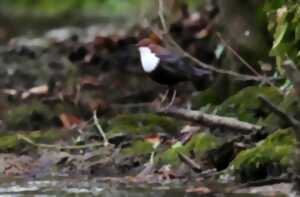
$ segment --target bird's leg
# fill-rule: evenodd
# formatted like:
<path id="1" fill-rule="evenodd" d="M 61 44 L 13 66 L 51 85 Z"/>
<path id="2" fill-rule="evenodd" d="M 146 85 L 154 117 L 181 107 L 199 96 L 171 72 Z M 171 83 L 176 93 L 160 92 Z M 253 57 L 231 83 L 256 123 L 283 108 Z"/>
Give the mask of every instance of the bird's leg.
<path id="1" fill-rule="evenodd" d="M 168 109 L 169 108 L 173 105 L 176 98 L 177 91 L 176 90 L 172 88 L 171 91 L 172 89 L 172 96 L 169 104 L 165 107 L 164 108 L 164 109 Z"/>
<path id="2" fill-rule="evenodd" d="M 163 101 L 164 103 L 167 98 L 169 93 L 169 89 L 167 89 L 163 94 L 161 97 L 160 103 L 161 103 L 162 105 Z"/>

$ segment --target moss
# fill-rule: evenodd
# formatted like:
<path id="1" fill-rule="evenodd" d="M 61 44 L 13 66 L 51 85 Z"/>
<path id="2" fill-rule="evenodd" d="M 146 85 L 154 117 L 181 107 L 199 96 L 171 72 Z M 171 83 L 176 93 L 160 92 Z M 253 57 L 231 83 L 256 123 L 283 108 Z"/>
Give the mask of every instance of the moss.
<path id="1" fill-rule="evenodd" d="M 149 113 L 150 114 L 128 114 L 120 115 L 116 117 L 109 122 L 108 132 L 108 136 L 113 135 L 117 133 L 130 133 L 134 134 L 149 133 L 156 133 L 160 132 L 175 133 L 177 132 L 181 125 L 180 121 L 167 117 L 165 117 Z"/>
<path id="2" fill-rule="evenodd" d="M 22 149 L 25 145 L 26 143 L 22 140 L 18 138 L 18 134 L 14 134 L 4 134 L 0 135 L 0 152 L 16 151 Z M 62 132 L 54 130 L 50 130 L 46 131 L 37 131 L 21 134 L 32 140 L 38 143 L 52 142 L 61 138 L 63 134 L 62 133 Z"/>
<path id="3" fill-rule="evenodd" d="M 1 136 L 0 139 L 0 148 L 1 152 L 7 152 L 5 151 L 15 149 L 17 148 L 18 140 L 17 136 L 15 135 L 9 135 L 5 136 Z"/>
<path id="4" fill-rule="evenodd" d="M 179 164 L 180 160 L 179 161 L 178 153 L 182 153 L 186 154 L 188 152 L 186 148 L 182 145 L 177 145 L 175 148 L 174 146 L 170 148 L 158 156 L 156 159 L 164 164 L 171 164 L 175 165 Z"/>
<path id="5" fill-rule="evenodd" d="M 189 154 L 192 150 L 195 154 L 197 159 L 201 159 L 204 153 L 215 148 L 219 145 L 220 145 L 221 140 L 220 140 L 214 136 L 207 132 L 202 132 L 193 137 L 186 145 L 177 145 L 172 147 L 160 155 L 159 158 L 163 163 L 173 164 L 175 165 L 179 163 L 178 153 L 180 153 Z"/>
<path id="6" fill-rule="evenodd" d="M 204 106 L 209 104 L 210 105 L 216 105 L 220 104 L 221 101 L 219 95 L 218 97 L 217 91 L 214 90 L 216 89 L 210 88 L 205 90 L 201 92 L 200 92 L 193 96 L 191 101 L 192 103 L 193 108 L 197 109 Z"/>
<path id="7" fill-rule="evenodd" d="M 293 153 L 296 143 L 296 139 L 293 133 L 289 128 L 284 130 L 279 130 L 272 134 L 262 142 L 258 143 L 256 147 L 242 151 L 237 156 L 231 163 L 229 169 L 233 169 L 234 173 L 240 173 L 246 169 L 248 175 L 254 176 L 258 176 L 256 172 L 262 172 L 263 170 L 267 170 L 269 165 L 276 163 L 283 167 L 287 167 L 291 161 Z"/>
<path id="8" fill-rule="evenodd" d="M 221 144 L 221 140 L 211 134 L 207 132 L 203 132 L 199 134 L 195 136 L 194 136 L 192 140 L 186 144 L 185 148 L 189 151 L 193 151 L 198 158 L 200 158 L 203 154 L 209 150 L 216 148 L 217 146 Z"/>
<path id="9" fill-rule="evenodd" d="M 38 131 L 32 132 L 27 136 L 31 139 L 37 143 L 41 143 L 41 142 L 45 143 L 48 142 L 52 142 L 61 138 L 62 136 L 63 138 L 64 133 L 60 131 L 54 130 L 49 130 L 47 131 Z"/>
<path id="10" fill-rule="evenodd" d="M 11 109 L 7 114 L 5 121 L 9 129 L 30 129 L 34 130 L 42 128 L 48 125 L 54 117 L 54 116 L 53 112 L 49 109 L 49 107 L 37 101 L 35 101 L 27 105 L 18 106 Z"/>
<path id="11" fill-rule="evenodd" d="M 265 116 L 270 112 L 262 106 L 262 102 L 258 98 L 259 94 L 260 95 L 266 96 L 271 102 L 275 104 L 279 104 L 282 99 L 282 97 L 275 88 L 271 87 L 262 87 L 252 86 L 244 89 L 240 91 L 236 94 L 232 96 L 222 103 L 219 107 L 217 114 L 225 116 L 238 117 L 240 120 L 254 123 L 261 118 Z"/>
<path id="12" fill-rule="evenodd" d="M 151 143 L 143 141 L 136 141 L 131 147 L 127 148 L 126 147 L 123 151 L 122 149 L 122 154 L 128 156 L 137 156 L 145 154 L 149 154 L 153 151 L 153 147 Z"/>

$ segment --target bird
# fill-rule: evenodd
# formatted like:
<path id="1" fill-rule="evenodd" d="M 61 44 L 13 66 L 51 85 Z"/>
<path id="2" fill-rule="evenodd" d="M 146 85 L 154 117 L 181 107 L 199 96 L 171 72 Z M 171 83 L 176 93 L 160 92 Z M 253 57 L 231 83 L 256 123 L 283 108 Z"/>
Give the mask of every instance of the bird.
<path id="1" fill-rule="evenodd" d="M 188 61 L 188 59 L 179 55 L 168 49 L 164 47 L 156 40 L 148 38 L 144 38 L 137 43 L 138 50 L 139 52 L 141 65 L 144 72 L 154 81 L 162 85 L 166 85 L 168 88 L 163 97 L 162 102 L 165 100 L 169 93 L 169 92 L 173 92 L 171 101 L 167 107 L 167 108 L 171 106 L 175 99 L 176 95 L 176 91 L 174 87 L 179 83 L 186 81 L 190 81 L 194 84 L 197 89 L 202 89 L 207 87 L 207 83 L 212 80 L 212 74 L 210 70 L 200 68 Z"/>

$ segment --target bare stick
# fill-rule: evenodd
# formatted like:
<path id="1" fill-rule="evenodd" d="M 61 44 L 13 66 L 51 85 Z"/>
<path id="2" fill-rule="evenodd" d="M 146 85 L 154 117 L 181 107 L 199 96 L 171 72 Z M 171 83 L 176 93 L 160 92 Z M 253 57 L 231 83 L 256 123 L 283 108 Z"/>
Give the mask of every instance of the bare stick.
<path id="1" fill-rule="evenodd" d="M 90 148 L 99 147 L 103 146 L 103 143 L 95 143 L 83 145 L 65 146 L 54 144 L 55 145 L 45 144 L 35 143 L 34 141 L 27 137 L 23 135 L 19 134 L 17 136 L 18 139 L 22 140 L 31 145 L 35 146 L 39 148 L 52 149 L 56 149 L 60 150 L 63 149 L 72 150 L 83 149 Z"/>
<path id="2" fill-rule="evenodd" d="M 188 58 L 199 66 L 199 67 L 204 68 L 217 73 L 224 74 L 236 77 L 242 80 L 249 81 L 249 80 L 254 81 L 266 81 L 265 77 L 256 76 L 244 74 L 241 74 L 233 71 L 215 68 L 213 65 L 207 64 L 199 60 L 183 49 L 173 38 L 170 34 L 164 14 L 164 5 L 163 0 L 158 0 L 159 6 L 159 10 L 158 12 L 159 16 L 162 26 L 164 34 L 163 36 L 184 56 Z"/>
<path id="3" fill-rule="evenodd" d="M 258 77 L 262 78 L 263 80 L 264 78 L 266 79 L 265 82 L 269 84 L 269 85 L 273 87 L 280 93 L 281 93 L 275 85 L 269 80 L 264 76 L 257 71 L 254 67 L 255 66 L 250 65 L 239 53 L 230 46 L 228 42 L 225 41 L 225 40 L 219 32 L 217 32 L 217 36 L 220 40 L 229 50 L 235 57 L 239 59 L 239 61 L 243 64 L 253 73 Z"/>
<path id="4" fill-rule="evenodd" d="M 202 170 L 201 166 L 192 159 L 190 158 L 186 155 L 182 153 L 178 153 L 178 155 L 181 160 L 182 161 L 194 170 L 198 172 L 201 172 Z"/>
<path id="5" fill-rule="evenodd" d="M 286 122 L 290 126 L 295 127 L 299 127 L 300 123 L 300 122 L 285 112 L 280 109 L 272 103 L 265 97 L 263 96 L 259 96 L 259 98 L 265 105 L 266 106 L 274 113 L 280 118 Z"/>
<path id="6" fill-rule="evenodd" d="M 280 118 L 284 121 L 290 126 L 294 128 L 296 136 L 299 142 L 300 138 L 300 121 L 299 121 L 292 116 L 285 112 L 280 109 L 272 103 L 266 98 L 262 96 L 259 96 L 259 98 L 265 105 L 266 106 L 274 113 Z"/>
<path id="7" fill-rule="evenodd" d="M 210 127 L 218 127 L 237 130 L 246 131 L 255 131 L 260 130 L 264 127 L 246 122 L 240 121 L 237 119 L 228 117 L 224 117 L 215 115 L 207 114 L 199 111 L 195 111 L 178 108 L 172 107 L 163 111 L 158 111 L 159 114 L 165 115 L 182 119 L 194 122 Z"/>
<path id="8" fill-rule="evenodd" d="M 159 14 L 160 19 L 161 23 L 164 33 L 164 34 L 168 34 L 169 30 L 169 29 L 166 22 L 164 14 L 165 10 L 164 8 L 164 4 L 163 0 L 158 0 L 159 8 L 158 14 Z"/>
<path id="9" fill-rule="evenodd" d="M 109 143 L 105 134 L 105 133 L 102 128 L 98 120 L 97 113 L 96 109 L 93 113 L 93 115 L 94 123 L 103 139 L 104 145 L 105 147 L 109 145 Z"/>
<path id="10" fill-rule="evenodd" d="M 220 40 L 229 50 L 232 54 L 240 60 L 240 62 L 242 62 L 250 71 L 256 75 L 261 77 L 261 74 L 256 71 L 256 69 L 251 65 L 242 57 L 238 54 L 238 52 L 231 47 L 225 40 L 219 32 L 217 32 L 217 36 Z"/>

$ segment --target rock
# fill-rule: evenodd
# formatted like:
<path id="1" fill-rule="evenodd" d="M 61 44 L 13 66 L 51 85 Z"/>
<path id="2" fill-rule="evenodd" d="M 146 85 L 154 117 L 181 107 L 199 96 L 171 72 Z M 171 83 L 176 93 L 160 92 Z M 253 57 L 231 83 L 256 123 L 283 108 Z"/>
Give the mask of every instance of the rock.
<path id="1" fill-rule="evenodd" d="M 264 140 L 260 142 L 254 147 L 240 152 L 237 156 L 231 163 L 227 169 L 237 175 L 243 181 L 255 180 L 259 179 L 263 179 L 269 176 L 277 176 L 286 171 L 286 170 L 289 165 L 292 158 L 296 143 L 295 137 L 291 129 L 286 129 L 282 130 L 279 130 L 269 136 Z"/>
<path id="2" fill-rule="evenodd" d="M 240 91 L 236 94 L 230 97 L 221 104 L 218 108 L 217 114 L 224 116 L 236 117 L 240 120 L 252 123 L 256 123 L 260 118 L 265 118 L 269 112 L 267 108 L 264 108 L 262 103 L 257 96 L 262 95 L 267 97 L 270 101 L 276 105 L 280 103 L 283 98 L 280 94 L 275 88 L 271 87 L 266 87 L 250 86 Z"/>

